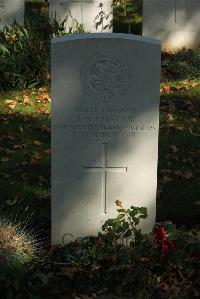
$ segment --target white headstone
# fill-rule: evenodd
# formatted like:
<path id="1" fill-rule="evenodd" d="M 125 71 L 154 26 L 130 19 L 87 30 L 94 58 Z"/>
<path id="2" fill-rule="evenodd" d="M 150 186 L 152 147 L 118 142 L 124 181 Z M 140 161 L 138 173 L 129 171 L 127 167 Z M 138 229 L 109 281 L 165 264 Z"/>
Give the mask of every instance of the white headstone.
<path id="1" fill-rule="evenodd" d="M 159 114 L 160 43 L 155 40 L 132 35 L 105 33 L 83 34 L 55 38 L 52 42 L 52 179 L 52 243 L 58 243 L 66 233 L 71 233 L 75 238 L 97 233 L 106 219 L 117 216 L 115 201 L 120 198 L 126 207 L 133 205 L 147 207 L 149 216 L 142 224 L 142 228 L 146 231 L 151 230 L 155 220 L 156 200 L 158 144 Z"/>
<path id="2" fill-rule="evenodd" d="M 20 23 L 23 23 L 24 19 L 25 1 L 23 0 L 0 0 L 0 27 L 4 26 L 8 26 L 12 24 L 14 21 L 15 20 Z"/>
<path id="3" fill-rule="evenodd" d="M 67 29 L 68 29 L 76 24 L 76 21 L 84 26 L 84 30 L 88 32 L 112 32 L 112 0 L 50 0 L 49 5 L 49 15 L 51 20 L 56 19 L 60 22 L 67 18 L 67 22 L 65 24 Z"/>
<path id="4" fill-rule="evenodd" d="M 200 0 L 143 0 L 143 36 L 153 37 L 161 40 L 162 48 L 166 50 L 177 50 L 183 48 L 195 48 L 200 46 Z"/>

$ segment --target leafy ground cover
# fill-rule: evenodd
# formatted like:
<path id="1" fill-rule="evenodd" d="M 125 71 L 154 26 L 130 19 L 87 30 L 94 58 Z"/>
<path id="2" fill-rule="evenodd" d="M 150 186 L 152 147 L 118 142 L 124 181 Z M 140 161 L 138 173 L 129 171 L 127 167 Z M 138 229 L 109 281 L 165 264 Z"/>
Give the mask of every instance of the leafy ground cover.
<path id="1" fill-rule="evenodd" d="M 36 212 L 38 222 L 45 226 L 49 219 L 50 197 L 50 115 L 50 98 L 46 88 L 42 88 L 38 90 L 33 90 L 28 93 L 27 91 L 22 92 L 10 92 L 1 94 L 1 145 L 0 149 L 1 153 L 1 206 L 2 210 L 5 206 L 16 207 L 16 213 L 20 213 L 20 209 L 23 211 L 28 206 L 31 210 Z"/>
<path id="2" fill-rule="evenodd" d="M 158 182 L 158 220 L 168 218 L 178 223 L 186 223 L 191 224 L 198 223 L 199 199 L 199 167 L 200 163 L 199 146 L 199 111 L 200 105 L 199 100 L 200 88 L 199 81 L 193 81 L 186 80 L 182 81 L 170 82 L 161 84 L 160 126 L 159 145 Z"/>

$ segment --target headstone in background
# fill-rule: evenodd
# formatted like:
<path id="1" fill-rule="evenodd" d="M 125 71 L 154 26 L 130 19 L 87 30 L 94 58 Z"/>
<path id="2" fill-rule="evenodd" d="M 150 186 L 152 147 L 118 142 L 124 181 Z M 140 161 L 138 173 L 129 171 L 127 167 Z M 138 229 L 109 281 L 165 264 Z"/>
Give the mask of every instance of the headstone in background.
<path id="1" fill-rule="evenodd" d="M 8 26 L 12 24 L 14 21 L 15 20 L 20 23 L 23 23 L 24 21 L 24 20 L 25 0 L 0 0 L 0 27 L 4 26 Z"/>
<path id="2" fill-rule="evenodd" d="M 155 40 L 132 35 L 105 33 L 81 34 L 55 38 L 52 42 L 52 191 L 52 243 L 60 243 L 65 233 L 71 233 L 74 238 L 98 233 L 104 221 L 117 215 L 115 201 L 120 198 L 126 208 L 132 205 L 147 207 L 149 216 L 142 224 L 142 228 L 146 231 L 150 231 L 155 221 L 157 173 L 158 143 L 159 115 L 160 57 L 160 43 Z"/>
<path id="3" fill-rule="evenodd" d="M 200 46 L 200 0 L 143 0 L 143 36 L 153 37 L 161 40 L 162 48 L 165 50 L 177 50 L 183 48 L 195 48 Z"/>
<path id="4" fill-rule="evenodd" d="M 112 0 L 50 0 L 49 5 L 49 15 L 52 20 L 56 18 L 59 22 L 63 21 L 68 16 L 68 20 L 66 24 L 66 30 L 76 24 L 75 20 L 79 23 L 84 25 L 85 31 L 90 32 L 112 32 Z"/>

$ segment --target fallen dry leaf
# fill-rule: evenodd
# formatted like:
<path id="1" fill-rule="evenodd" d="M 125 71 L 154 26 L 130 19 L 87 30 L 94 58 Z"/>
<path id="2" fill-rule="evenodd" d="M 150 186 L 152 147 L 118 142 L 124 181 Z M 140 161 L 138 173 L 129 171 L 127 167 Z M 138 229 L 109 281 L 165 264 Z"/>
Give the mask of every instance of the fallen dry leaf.
<path id="1" fill-rule="evenodd" d="M 178 86 L 177 85 L 176 90 L 182 91 L 186 89 L 186 87 L 184 86 Z"/>
<path id="2" fill-rule="evenodd" d="M 40 146 L 42 143 L 40 141 L 36 140 L 32 142 L 34 143 L 34 144 L 38 146 Z"/>
<path id="3" fill-rule="evenodd" d="M 199 83 L 195 82 L 194 83 L 193 82 L 191 86 L 193 87 L 195 87 L 199 86 Z"/>
<path id="4" fill-rule="evenodd" d="M 26 94 L 24 94 L 23 99 L 23 104 L 27 105 L 28 106 L 34 106 L 34 104 Z"/>
<path id="5" fill-rule="evenodd" d="M 40 113 L 44 113 L 48 111 L 47 110 L 45 106 L 38 106 L 38 110 Z"/>
<path id="6" fill-rule="evenodd" d="M 44 151 L 44 153 L 49 154 L 51 153 L 51 149 L 48 149 Z"/>
<path id="7" fill-rule="evenodd" d="M 167 85 L 163 87 L 163 92 L 168 94 L 172 91 L 172 87 L 169 85 Z"/>
<path id="8" fill-rule="evenodd" d="M 168 176 L 164 176 L 162 179 L 162 183 L 166 183 L 172 180 L 170 179 L 172 178 L 166 177 Z"/>
<path id="9" fill-rule="evenodd" d="M 33 164 L 40 160 L 41 160 L 41 156 L 40 153 L 36 152 L 35 152 L 33 156 L 32 155 L 30 163 Z"/>
<path id="10" fill-rule="evenodd" d="M 185 84 L 183 85 L 187 85 L 191 82 L 189 80 L 185 80 L 181 83 Z"/>
<path id="11" fill-rule="evenodd" d="M 46 91 L 46 87 L 41 87 L 37 90 L 40 92 L 45 92 Z"/>
<path id="12" fill-rule="evenodd" d="M 36 152 L 35 152 L 33 156 L 35 160 L 40 160 L 41 158 L 41 157 L 40 153 Z"/>
<path id="13" fill-rule="evenodd" d="M 169 122 L 172 122 L 174 119 L 172 114 L 171 113 L 167 113 L 166 112 L 165 117 Z"/>
<path id="14" fill-rule="evenodd" d="M 38 102 L 51 102 L 51 99 L 48 93 L 42 93 L 44 94 L 40 95 L 37 101 Z"/>
<path id="15" fill-rule="evenodd" d="M 17 102 L 12 100 L 6 100 L 4 104 L 5 107 L 12 110 L 15 109 Z"/>

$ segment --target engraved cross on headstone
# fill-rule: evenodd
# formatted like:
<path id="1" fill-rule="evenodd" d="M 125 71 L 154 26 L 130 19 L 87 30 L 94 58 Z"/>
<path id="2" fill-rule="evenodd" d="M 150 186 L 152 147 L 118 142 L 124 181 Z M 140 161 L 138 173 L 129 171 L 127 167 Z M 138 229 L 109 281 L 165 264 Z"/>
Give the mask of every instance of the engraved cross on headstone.
<path id="1" fill-rule="evenodd" d="M 84 22 L 83 9 L 84 3 L 91 4 L 93 3 L 93 0 L 69 0 L 68 3 L 80 3 L 81 15 L 81 21 L 82 25 Z"/>
<path id="2" fill-rule="evenodd" d="M 186 9 L 187 9 L 186 5 L 187 0 L 175 0 L 174 4 L 175 6 L 175 23 L 181 23 L 186 21 Z"/>
<path id="3" fill-rule="evenodd" d="M 104 214 L 107 214 L 107 173 L 110 172 L 120 172 L 127 173 L 128 168 L 127 167 L 113 166 L 108 166 L 107 152 L 108 148 L 108 143 L 103 143 L 102 146 L 103 146 L 102 161 L 101 166 L 97 167 L 98 166 L 83 166 L 83 169 L 87 171 L 94 172 L 100 172 L 102 175 L 102 209 Z"/>

